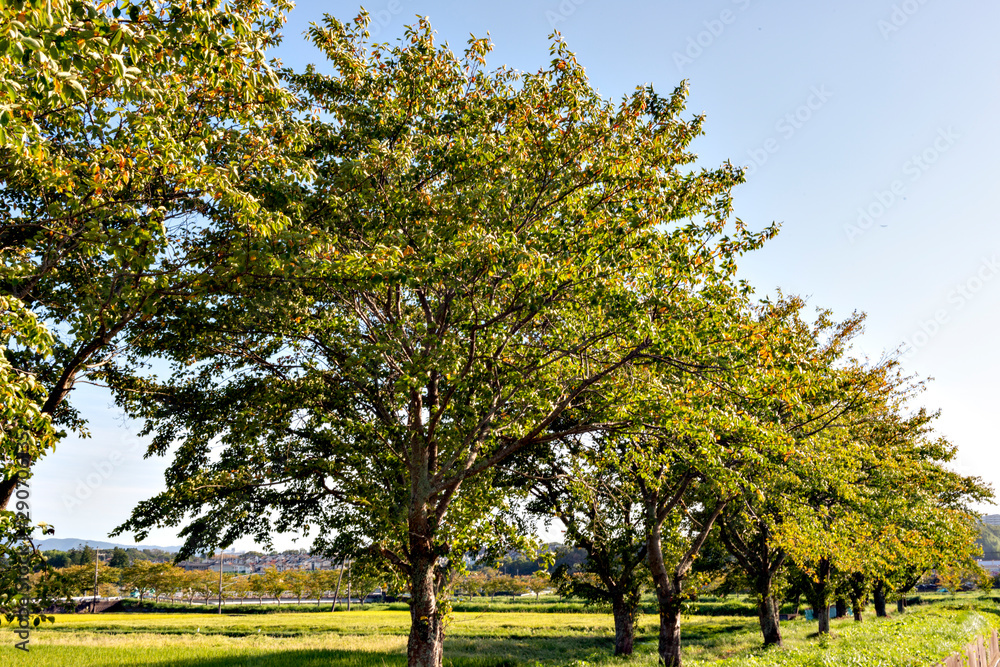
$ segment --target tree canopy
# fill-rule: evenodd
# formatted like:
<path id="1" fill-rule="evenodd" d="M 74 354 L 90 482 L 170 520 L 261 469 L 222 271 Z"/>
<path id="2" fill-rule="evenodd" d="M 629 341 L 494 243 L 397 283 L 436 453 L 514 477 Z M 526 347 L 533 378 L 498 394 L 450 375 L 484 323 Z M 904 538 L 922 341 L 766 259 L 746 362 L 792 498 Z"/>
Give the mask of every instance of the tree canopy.
<path id="1" fill-rule="evenodd" d="M 600 96 L 559 34 L 552 35 L 550 61 L 533 73 L 487 66 L 490 40 L 472 37 L 460 53 L 439 42 L 422 17 L 396 45 L 370 41 L 367 12 L 348 23 L 328 16 L 307 31 L 327 63 L 280 73 L 266 58 L 289 3 L 240 0 L 223 3 L 84 0 L 47 6 L 16 2 L 0 9 L 0 286 L 0 496 L 3 507 L 66 428 L 85 433 L 85 419 L 67 399 L 80 378 L 107 383 L 128 415 L 144 420 L 150 455 L 172 455 L 164 492 L 139 504 L 117 531 L 144 537 L 155 527 L 182 526 L 182 558 L 251 537 L 267 545 L 276 531 L 314 535 L 314 548 L 358 569 L 366 591 L 391 568 L 410 588 L 409 664 L 440 667 L 451 581 L 469 559 L 530 552 L 534 513 L 555 515 L 587 557 L 571 588 L 613 602 L 620 653 L 629 653 L 638 592 L 650 577 L 660 611 L 660 661 L 680 665 L 680 607 L 712 560 L 727 557 L 758 596 L 764 643 L 779 643 L 776 582 L 797 572 L 817 609 L 846 589 L 860 604 L 870 590 L 901 591 L 928 568 L 968 564 L 975 534 L 970 504 L 991 494 L 981 481 L 948 470 L 956 448 L 931 430 L 936 414 L 913 406 L 923 384 L 903 374 L 892 354 L 872 364 L 850 349 L 864 317 L 803 316 L 804 300 L 783 296 L 755 301 L 752 288 L 736 276 L 737 260 L 777 233 L 774 225 L 752 232 L 733 213 L 732 191 L 745 177 L 731 162 L 706 168 L 692 150 L 705 118 L 685 115 L 686 81 L 665 95 L 641 85 L 616 102 Z M 196 578 L 164 580 L 167 567 L 116 554 L 124 586 L 144 594 L 208 586 Z M 304 594 L 319 584 L 271 569 L 245 582 L 258 595 Z M 33 520 L 20 506 L 0 516 L 0 530 L 18 539 Z M 488 589 L 512 582 L 496 577 L 463 587 Z"/>

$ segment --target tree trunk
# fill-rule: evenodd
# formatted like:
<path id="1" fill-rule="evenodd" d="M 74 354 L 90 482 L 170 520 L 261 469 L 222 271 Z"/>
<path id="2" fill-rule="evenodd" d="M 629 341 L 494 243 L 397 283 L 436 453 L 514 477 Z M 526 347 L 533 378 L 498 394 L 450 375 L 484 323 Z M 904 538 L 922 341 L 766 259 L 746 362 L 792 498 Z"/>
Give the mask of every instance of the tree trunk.
<path id="1" fill-rule="evenodd" d="M 616 595 L 612 601 L 612 606 L 615 628 L 615 640 L 614 655 L 628 656 L 633 653 L 635 635 L 634 626 L 634 606 L 627 602 L 624 595 Z"/>
<path id="2" fill-rule="evenodd" d="M 680 603 L 672 596 L 666 600 L 658 596 L 660 625 L 659 632 L 658 650 L 660 663 L 666 667 L 681 667 L 681 640 Z"/>
<path id="3" fill-rule="evenodd" d="M 817 610 L 814 606 L 814 612 L 817 612 L 818 630 L 818 634 L 829 634 L 830 630 L 830 622 L 829 605 L 824 605 Z"/>
<path id="4" fill-rule="evenodd" d="M 829 581 L 831 566 L 828 559 L 820 559 L 817 571 L 817 580 L 810 583 L 808 587 L 808 596 L 818 623 L 818 634 L 828 634 L 830 629 L 829 603 L 831 594 Z"/>
<path id="5" fill-rule="evenodd" d="M 861 600 L 856 598 L 852 600 L 852 606 L 854 621 L 859 623 L 863 621 Z"/>
<path id="6" fill-rule="evenodd" d="M 901 614 L 905 612 L 905 597 L 901 596 L 897 601 L 897 612 Z"/>
<path id="7" fill-rule="evenodd" d="M 758 597 L 758 606 L 759 622 L 765 648 L 772 645 L 782 646 L 782 641 L 778 616 L 779 612 L 779 606 L 777 601 L 772 594 Z"/>
<path id="8" fill-rule="evenodd" d="M 444 623 L 437 605 L 436 588 L 435 560 L 431 554 L 413 554 L 411 581 L 411 627 L 407 647 L 408 667 L 441 667 L 443 656 Z"/>
<path id="9" fill-rule="evenodd" d="M 681 645 L 679 589 L 681 582 L 670 577 L 662 553 L 662 544 L 659 526 L 654 526 L 650 531 L 647 540 L 647 554 L 655 586 L 659 611 L 659 632 L 658 651 L 660 664 L 666 667 L 681 667 Z"/>
<path id="10" fill-rule="evenodd" d="M 873 598 L 876 615 L 877 617 L 882 618 L 887 617 L 886 608 L 886 588 L 884 582 L 878 581 L 873 588 Z"/>
<path id="11" fill-rule="evenodd" d="M 842 618 L 846 616 L 847 610 L 847 600 L 843 597 L 837 597 L 835 602 L 836 606 L 836 618 Z"/>

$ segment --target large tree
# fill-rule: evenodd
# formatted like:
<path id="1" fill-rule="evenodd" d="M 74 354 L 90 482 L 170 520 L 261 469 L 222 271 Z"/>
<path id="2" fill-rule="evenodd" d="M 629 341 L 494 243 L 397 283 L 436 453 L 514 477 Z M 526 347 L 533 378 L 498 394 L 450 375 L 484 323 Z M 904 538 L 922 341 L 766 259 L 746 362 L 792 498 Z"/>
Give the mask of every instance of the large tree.
<path id="1" fill-rule="evenodd" d="M 263 213 L 244 185 L 267 170 L 290 172 L 296 169 L 284 156 L 297 135 L 284 112 L 295 100 L 280 85 L 264 51 L 275 42 L 290 2 L 253 0 L 208 3 L 154 0 L 54 0 L 50 2 L 7 2 L 0 5 L 0 194 L 0 550 L 0 612 L 22 605 L 23 571 L 44 562 L 31 543 L 32 529 L 53 530 L 31 515 L 28 485 L 32 464 L 50 451 L 66 427 L 86 436 L 85 418 L 67 401 L 74 387 L 129 342 L 124 327 L 141 322 L 154 327 L 149 317 L 160 301 L 197 291 L 198 279 L 207 272 L 224 273 L 241 238 L 272 231 L 281 219 Z"/>
<path id="2" fill-rule="evenodd" d="M 178 304 L 161 331 L 145 333 L 141 351 L 165 350 L 178 367 L 170 381 L 121 382 L 121 401 L 155 433 L 152 451 L 162 453 L 179 441 L 166 492 L 141 505 L 121 528 L 144 535 L 150 527 L 192 520 L 184 529 L 188 551 L 250 534 L 266 540 L 273 530 L 316 529 L 330 550 L 346 553 L 360 544 L 392 563 L 410 582 L 412 624 L 407 653 L 411 665 L 440 666 L 445 616 L 440 597 L 458 556 L 503 532 L 504 490 L 491 484 L 498 464 L 528 446 L 606 427 L 590 422 L 553 430 L 559 415 L 591 395 L 614 392 L 614 378 L 654 347 L 663 327 L 697 317 L 692 291 L 730 280 L 736 254 L 763 241 L 730 219 L 730 189 L 743 178 L 735 167 L 696 169 L 688 145 L 701 132 L 702 118 L 682 119 L 685 87 L 666 97 L 641 87 L 617 104 L 599 97 L 564 42 L 554 41 L 550 66 L 533 73 L 484 68 L 489 42 L 473 38 L 462 56 L 435 43 L 427 22 L 410 29 L 401 45 L 367 44 L 364 14 L 351 25 L 329 18 L 309 32 L 334 66 L 330 76 L 312 68 L 290 80 L 317 112 L 310 151 L 318 178 L 304 185 L 279 181 L 261 189 L 261 197 L 296 220 L 295 232 L 250 248 L 255 268 L 238 284 L 220 285 L 213 299 Z"/>
<path id="3" fill-rule="evenodd" d="M 266 60 L 265 49 L 276 42 L 288 2 L 253 0 L 208 3 L 150 0 L 11 2 L 0 8 L 0 211 L 0 357 L 0 395 L 12 394 L 31 406 L 12 404 L 19 423 L 3 418 L 0 440 L 0 510 L 7 507 L 14 489 L 28 479 L 31 463 L 52 447 L 53 438 L 35 416 L 83 431 L 84 419 L 66 401 L 76 383 L 129 341 L 123 334 L 126 325 L 147 322 L 160 300 L 190 293 L 199 276 L 226 264 L 230 247 L 245 236 L 272 231 L 281 219 L 263 212 L 245 185 L 266 170 L 289 171 L 293 164 L 282 155 L 294 142 L 295 133 L 284 110 L 295 102 Z M 10 346 L 8 333 L 23 334 L 29 314 L 49 330 L 50 342 L 34 336 Z M 35 385 L 25 392 L 25 378 L 32 378 Z"/>

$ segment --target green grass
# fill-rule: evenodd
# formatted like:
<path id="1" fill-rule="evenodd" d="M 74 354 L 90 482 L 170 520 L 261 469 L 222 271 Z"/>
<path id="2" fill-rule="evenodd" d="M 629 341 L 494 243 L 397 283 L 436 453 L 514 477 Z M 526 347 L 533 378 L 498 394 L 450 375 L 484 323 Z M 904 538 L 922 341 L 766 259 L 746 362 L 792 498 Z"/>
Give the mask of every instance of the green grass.
<path id="1" fill-rule="evenodd" d="M 554 595 L 543 595 L 537 600 L 533 597 L 497 597 L 492 600 L 486 597 L 462 598 L 454 602 L 455 611 L 482 612 L 569 613 L 574 614 L 587 613 L 608 614 L 611 608 L 599 605 L 589 605 L 578 599 L 563 599 Z M 689 604 L 688 612 L 693 615 L 756 616 L 756 606 L 744 596 L 732 596 L 723 598 L 709 597 Z M 280 605 L 271 604 L 261 605 L 256 600 L 248 599 L 244 604 L 229 602 L 223 606 L 223 614 L 259 614 L 264 615 L 294 612 L 311 613 L 324 613 L 330 610 L 330 602 L 321 605 L 284 602 Z M 134 611 L 205 614 L 207 610 L 215 614 L 216 606 L 210 605 L 147 600 L 140 606 L 137 600 L 127 599 L 122 601 L 127 610 Z M 408 611 L 408 605 L 403 602 L 383 604 L 352 605 L 355 610 L 377 610 Z M 657 614 L 657 605 L 654 595 L 646 594 L 639 605 L 643 614 Z"/>
<path id="2" fill-rule="evenodd" d="M 816 639 L 811 622 L 806 635 L 802 634 L 802 622 L 788 624 L 785 635 L 787 639 L 785 649 L 765 651 L 756 646 L 747 648 L 721 661 L 717 656 L 691 662 L 691 667 L 808 667 L 816 666 L 857 667 L 926 667 L 937 664 L 978 635 L 988 635 L 991 629 L 1000 627 L 1000 618 L 995 606 L 971 605 L 969 609 L 956 608 L 947 603 L 908 612 L 904 615 L 858 624 L 849 619 L 834 622 L 830 639 Z"/>
<path id="3" fill-rule="evenodd" d="M 319 614 L 290 612 L 259 615 L 142 613 L 58 616 L 56 623 L 32 634 L 30 656 L 13 649 L 14 635 L 6 628 L 0 630 L 0 665 L 51 667 L 173 666 L 246 667 L 398 667 L 404 665 L 409 619 L 407 611 L 386 609 Z M 999 621 L 996 602 L 968 597 L 944 597 L 938 604 L 921 606 L 899 617 L 856 624 L 850 619 L 832 621 L 833 637 L 826 641 L 815 638 L 815 624 L 801 620 L 781 624 L 787 647 L 783 650 L 762 652 L 755 618 L 743 614 L 721 615 L 722 610 L 745 611 L 746 601 L 717 601 L 707 614 L 685 616 L 682 627 L 685 664 L 697 667 L 803 667 L 812 665 L 886 667 L 909 665 L 929 666 Z M 499 611 L 496 602 L 493 611 L 457 611 L 449 624 L 445 648 L 446 664 L 456 667 L 603 666 L 650 667 L 656 664 L 656 615 L 640 616 L 636 654 L 625 660 L 611 657 L 613 625 L 608 614 Z"/>

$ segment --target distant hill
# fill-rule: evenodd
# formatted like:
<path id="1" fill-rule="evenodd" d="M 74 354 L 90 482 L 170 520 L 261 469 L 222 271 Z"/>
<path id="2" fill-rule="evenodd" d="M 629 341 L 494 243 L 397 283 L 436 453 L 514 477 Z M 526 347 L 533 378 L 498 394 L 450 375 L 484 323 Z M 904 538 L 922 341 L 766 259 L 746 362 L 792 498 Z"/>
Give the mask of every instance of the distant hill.
<path id="1" fill-rule="evenodd" d="M 171 553 L 175 553 L 180 550 L 181 546 L 167 546 L 123 544 L 99 540 L 92 540 L 77 538 L 46 538 L 34 541 L 37 548 L 42 551 L 54 550 L 65 551 L 75 548 L 82 548 L 85 544 L 92 548 L 109 549 L 117 547 L 125 549 L 132 548 L 141 549 L 157 549 Z"/>

